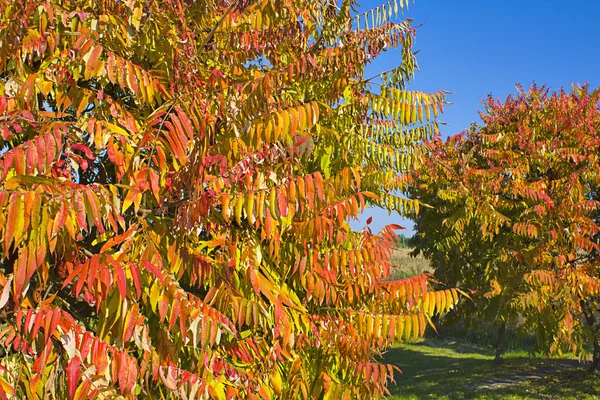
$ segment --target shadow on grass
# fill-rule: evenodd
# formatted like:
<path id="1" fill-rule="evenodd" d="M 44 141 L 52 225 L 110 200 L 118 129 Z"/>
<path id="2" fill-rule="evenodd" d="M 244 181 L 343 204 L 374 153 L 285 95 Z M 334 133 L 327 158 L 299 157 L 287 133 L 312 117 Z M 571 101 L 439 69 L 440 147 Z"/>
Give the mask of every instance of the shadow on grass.
<path id="1" fill-rule="evenodd" d="M 403 373 L 395 376 L 396 384 L 389 387 L 391 394 L 390 399 L 493 399 L 600 399 L 600 382 L 581 368 L 553 372 L 551 366 L 558 360 L 527 357 L 524 352 L 512 352 L 507 354 L 505 362 L 502 366 L 494 366 L 493 361 L 492 350 L 486 351 L 480 348 L 466 344 L 459 344 L 460 351 L 454 351 L 452 342 L 440 343 L 423 343 L 404 346 L 387 352 L 384 357 L 384 362 L 393 364 L 402 369 Z M 479 382 L 498 377 L 509 381 L 514 378 L 514 384 L 499 385 L 493 390 L 475 388 Z M 531 370 L 550 371 L 543 378 L 531 380 L 519 379 Z M 469 347 L 478 351 L 469 353 Z"/>

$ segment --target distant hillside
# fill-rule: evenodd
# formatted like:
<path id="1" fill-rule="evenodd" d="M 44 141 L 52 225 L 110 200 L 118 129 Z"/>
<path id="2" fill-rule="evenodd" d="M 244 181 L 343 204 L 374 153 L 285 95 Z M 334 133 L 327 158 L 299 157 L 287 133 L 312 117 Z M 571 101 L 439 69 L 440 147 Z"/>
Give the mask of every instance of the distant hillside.
<path id="1" fill-rule="evenodd" d="M 412 257 L 408 254 L 414 249 L 407 247 L 402 248 L 398 248 L 392 255 L 390 260 L 394 266 L 392 272 L 391 279 L 400 279 L 420 274 L 424 272 L 433 272 L 429 261 L 420 255 L 416 257 Z"/>

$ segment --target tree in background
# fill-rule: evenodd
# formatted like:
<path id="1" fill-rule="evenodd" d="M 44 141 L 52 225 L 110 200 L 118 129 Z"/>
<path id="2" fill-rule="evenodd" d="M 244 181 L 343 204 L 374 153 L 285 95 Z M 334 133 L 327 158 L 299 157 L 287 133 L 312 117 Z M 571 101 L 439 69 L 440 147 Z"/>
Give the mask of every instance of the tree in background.
<path id="1" fill-rule="evenodd" d="M 600 136 L 599 91 L 592 91 L 587 87 L 574 87 L 571 94 L 563 91 L 551 94 L 547 88 L 533 86 L 527 91 L 520 89 L 516 97 L 509 96 L 504 103 L 488 97 L 481 117 L 485 125 L 448 139 L 446 143 L 436 140 L 430 144 L 430 158 L 413 174 L 412 197 L 428 204 L 416 218 L 417 250 L 431 259 L 438 277 L 449 284 L 471 289 L 474 293 L 473 302 L 467 301 L 461 315 L 467 318 L 484 318 L 496 324 L 498 331 L 497 361 L 503 357 L 505 324 L 519 316 L 525 317 L 525 328 L 537 331 L 540 349 L 558 352 L 566 346 L 580 352 L 585 341 L 591 339 L 595 344 L 594 369 L 600 360 L 597 322 L 599 277 L 598 270 L 598 199 Z"/>
<path id="2" fill-rule="evenodd" d="M 415 243 L 415 241 L 414 236 L 408 237 L 407 237 L 403 234 L 398 234 L 398 236 L 395 240 L 396 244 L 396 247 L 401 248 L 410 248 L 414 247 Z"/>
<path id="3" fill-rule="evenodd" d="M 392 225 L 376 236 L 368 229 L 352 232 L 347 222 L 369 204 L 409 214 L 417 204 L 397 196 L 406 186 L 404 175 L 421 158 L 420 140 L 434 136 L 445 95 L 404 91 L 416 68 L 412 47 L 414 32 L 408 21 L 394 22 L 405 2 L 394 0 L 364 14 L 352 16 L 353 2 L 277 0 L 251 1 L 121 1 L 27 0 L 0 5 L 0 238 L 0 398 L 251 398 L 379 398 L 394 369 L 376 362 L 374 356 L 393 342 L 419 337 L 433 312 L 446 312 L 457 300 L 457 290 L 431 292 L 426 275 L 388 283 L 389 257 L 395 238 Z M 384 50 L 400 48 L 400 66 L 381 75 L 378 86 L 363 79 L 364 68 Z"/>

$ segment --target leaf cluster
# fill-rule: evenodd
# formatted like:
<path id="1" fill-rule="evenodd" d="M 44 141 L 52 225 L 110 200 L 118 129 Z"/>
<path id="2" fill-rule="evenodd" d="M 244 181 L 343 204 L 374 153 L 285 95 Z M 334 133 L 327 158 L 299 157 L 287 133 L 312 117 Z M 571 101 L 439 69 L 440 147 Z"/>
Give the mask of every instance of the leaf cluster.
<path id="1" fill-rule="evenodd" d="M 510 96 L 503 102 L 490 97 L 484 102 L 485 110 L 481 115 L 484 125 L 448 139 L 445 143 L 437 140 L 429 144 L 429 159 L 412 176 L 414 180 L 410 190 L 412 197 L 429 205 L 417 218 L 418 251 L 431 258 L 440 279 L 472 290 L 474 301 L 464 315 L 474 317 L 483 316 L 496 321 L 509 321 L 519 315 L 525 317 L 525 328 L 538 330 L 541 349 L 556 351 L 567 345 L 581 351 L 581 344 L 591 336 L 597 336 L 597 326 L 588 331 L 590 317 L 598 308 L 598 226 L 599 140 L 600 116 L 598 106 L 600 92 L 585 86 L 552 93 L 545 87 L 532 86 L 527 90 L 520 88 L 517 96 Z"/>
<path id="2" fill-rule="evenodd" d="M 373 11 L 367 28 L 351 15 L 353 2 L 277 0 L 251 1 L 183 1 L 26 0 L 0 4 L 0 346 L 4 353 L 0 368 L 0 398 L 266 398 L 381 398 L 394 368 L 377 363 L 375 356 L 392 343 L 420 337 L 433 314 L 449 311 L 459 299 L 457 290 L 433 291 L 426 275 L 402 281 L 387 282 L 396 227 L 391 225 L 378 234 L 352 231 L 348 222 L 369 205 L 407 213 L 414 212 L 417 204 L 399 195 L 406 189 L 405 173 L 418 163 L 422 153 L 417 142 L 438 132 L 436 118 L 446 95 L 405 91 L 404 82 L 414 74 L 413 28 L 408 21 L 394 22 L 406 4 L 395 0 Z M 381 51 L 401 48 L 400 72 L 388 74 L 379 87 L 363 78 L 364 69 Z"/>

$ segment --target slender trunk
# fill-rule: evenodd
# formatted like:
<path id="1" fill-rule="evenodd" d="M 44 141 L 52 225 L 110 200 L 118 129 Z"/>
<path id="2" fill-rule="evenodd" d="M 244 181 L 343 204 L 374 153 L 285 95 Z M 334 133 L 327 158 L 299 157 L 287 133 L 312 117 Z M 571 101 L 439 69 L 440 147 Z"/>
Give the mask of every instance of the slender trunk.
<path id="1" fill-rule="evenodd" d="M 504 356 L 506 344 L 506 322 L 502 321 L 498 328 L 498 333 L 496 349 L 496 353 L 494 361 L 495 364 L 502 364 L 504 360 Z"/>
<path id="2" fill-rule="evenodd" d="M 590 372 L 596 374 L 596 375 L 600 375 L 600 342 L 599 340 L 596 336 L 594 339 L 594 347 L 593 354 L 592 363 L 590 367 Z"/>
<path id="3" fill-rule="evenodd" d="M 594 348 L 593 352 L 592 363 L 589 369 L 590 372 L 599 376 L 600 376 L 600 340 L 598 334 L 599 328 L 597 319 L 594 313 L 594 311 L 591 307 L 589 302 L 582 300 L 580 303 L 582 307 L 584 317 L 585 317 L 587 325 L 589 325 L 593 333 L 594 339 Z"/>

